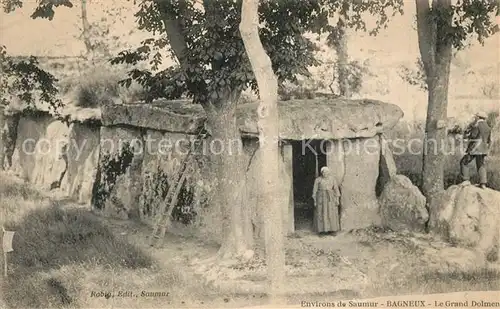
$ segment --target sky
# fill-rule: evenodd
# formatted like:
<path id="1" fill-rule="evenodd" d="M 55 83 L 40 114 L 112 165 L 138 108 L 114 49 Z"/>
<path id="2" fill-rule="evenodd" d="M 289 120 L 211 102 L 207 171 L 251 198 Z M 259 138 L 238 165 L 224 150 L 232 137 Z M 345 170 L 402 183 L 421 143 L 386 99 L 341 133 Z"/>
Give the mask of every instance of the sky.
<path id="1" fill-rule="evenodd" d="M 348 48 L 351 59 L 362 61 L 368 60 L 376 75 L 368 81 L 367 91 L 364 95 L 395 103 L 404 108 L 405 114 L 425 113 L 426 94 L 403 82 L 396 71 L 402 65 L 414 65 L 419 56 L 417 33 L 415 29 L 415 6 L 413 0 L 406 0 L 403 15 L 392 18 L 387 29 L 380 32 L 378 36 L 372 37 L 358 32 L 349 34 Z M 76 0 L 73 8 L 57 8 L 54 19 L 50 21 L 43 19 L 34 20 L 29 17 L 36 4 L 36 0 L 24 0 L 25 6 L 8 15 L 0 11 L 0 44 L 5 45 L 10 55 L 61 56 L 78 56 L 84 53 L 84 44 L 78 37 L 80 33 L 80 8 Z M 138 31 L 133 14 L 136 10 L 132 1 L 122 0 L 88 0 L 88 18 L 91 23 L 104 18 L 110 19 L 108 11 L 113 8 L 120 8 L 123 18 L 108 21 L 111 25 L 111 34 L 125 39 L 132 47 L 151 35 Z M 487 81 L 498 82 L 500 75 L 499 55 L 500 49 L 500 34 L 486 41 L 485 46 L 476 44 L 458 54 L 459 62 L 468 64 L 468 70 L 480 72 L 486 70 L 490 71 L 486 77 Z M 450 95 L 462 95 L 477 92 L 478 86 L 466 79 L 462 78 L 463 72 L 452 67 Z M 450 104 L 448 111 L 452 112 L 458 104 Z M 388 93 L 380 93 L 380 88 L 389 88 Z M 325 51 L 326 57 L 334 57 L 331 52 Z M 464 102 L 467 106 L 474 103 Z M 491 73 L 492 69 L 499 74 Z"/>
<path id="2" fill-rule="evenodd" d="M 33 54 L 39 56 L 78 56 L 84 51 L 84 44 L 77 38 L 80 32 L 79 28 L 80 22 L 80 8 L 75 0 L 75 7 L 71 8 L 59 7 L 56 11 L 55 18 L 51 21 L 43 19 L 32 20 L 29 16 L 36 4 L 36 0 L 25 0 L 24 7 L 10 14 L 0 13 L 0 43 L 6 45 L 10 54 L 25 55 Z M 356 32 L 350 37 L 350 51 L 354 57 L 361 56 L 375 50 L 379 51 L 389 59 L 415 59 L 418 55 L 417 35 L 414 29 L 414 20 L 415 12 L 414 1 L 405 1 L 404 16 L 398 16 L 392 19 L 387 30 L 383 31 L 376 37 L 369 37 Z M 146 33 L 142 33 L 135 29 L 135 19 L 133 15 L 135 9 L 133 1 L 119 0 L 88 0 L 88 17 L 91 22 L 106 17 L 107 10 L 119 3 L 122 8 L 124 20 L 113 20 L 111 32 L 121 37 L 126 36 L 131 43 L 138 43 L 149 35 Z M 486 47 L 473 52 L 474 56 L 480 55 L 478 61 L 498 61 L 499 41 L 498 37 L 488 41 Z M 130 34 L 131 29 L 134 33 Z"/>

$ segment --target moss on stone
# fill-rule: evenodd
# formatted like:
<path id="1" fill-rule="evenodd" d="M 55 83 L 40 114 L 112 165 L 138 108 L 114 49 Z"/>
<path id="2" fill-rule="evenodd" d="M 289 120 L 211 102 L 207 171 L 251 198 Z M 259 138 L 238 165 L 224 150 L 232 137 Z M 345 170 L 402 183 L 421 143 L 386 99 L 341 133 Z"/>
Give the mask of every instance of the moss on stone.
<path id="1" fill-rule="evenodd" d="M 105 202 L 109 198 L 115 184 L 119 176 L 125 174 L 132 161 L 134 154 L 129 144 L 125 143 L 120 151 L 116 155 L 110 154 L 105 154 L 101 160 L 98 169 L 92 193 L 92 206 L 100 210 L 104 209 Z"/>

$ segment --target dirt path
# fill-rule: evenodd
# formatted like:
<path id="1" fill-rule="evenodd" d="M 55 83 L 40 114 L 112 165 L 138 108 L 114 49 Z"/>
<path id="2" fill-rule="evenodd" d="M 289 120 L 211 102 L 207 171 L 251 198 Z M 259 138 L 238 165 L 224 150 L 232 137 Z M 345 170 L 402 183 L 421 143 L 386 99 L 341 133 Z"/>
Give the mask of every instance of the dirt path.
<path id="1" fill-rule="evenodd" d="M 473 252 L 464 249 L 454 248 L 427 235 L 400 234 L 375 230 L 364 230 L 332 236 L 321 237 L 308 233 L 286 238 L 287 299 L 288 305 L 297 305 L 303 300 L 341 300 L 394 295 L 473 290 L 500 290 L 499 272 L 484 271 L 475 264 Z M 167 234 L 160 248 L 151 248 L 147 241 L 152 229 L 137 223 L 90 216 L 101 222 L 100 226 L 110 229 L 118 243 L 132 244 L 154 259 L 152 266 L 145 268 L 113 268 L 100 261 L 82 265 L 77 263 L 49 269 L 38 273 L 39 279 L 55 278 L 61 281 L 81 307 L 115 308 L 120 307 L 203 307 L 208 308 L 258 306 L 267 303 L 265 295 L 267 288 L 265 282 L 267 275 L 264 258 L 257 256 L 247 263 L 229 266 L 209 267 L 203 269 L 204 265 L 192 266 L 191 261 L 206 259 L 215 255 L 218 248 L 190 237 L 183 237 Z M 165 291 L 169 293 L 168 298 L 120 299 L 97 299 L 89 296 L 91 292 L 106 289 L 140 291 Z M 83 208 L 68 201 L 60 201 L 60 205 L 70 213 L 72 208 Z M 119 247 L 113 251 L 125 256 Z M 73 233 L 79 229 L 72 228 Z"/>
<path id="2" fill-rule="evenodd" d="M 259 306 L 267 303 L 267 297 L 261 293 L 251 293 L 241 294 L 228 291 L 223 291 L 212 285 L 207 283 L 206 278 L 196 273 L 194 268 L 190 266 L 190 262 L 196 259 L 206 259 L 213 256 L 217 253 L 218 248 L 214 246 L 208 245 L 192 238 L 187 238 L 167 233 L 160 245 L 153 247 L 149 246 L 149 238 L 152 229 L 146 226 L 134 223 L 109 219 L 101 219 L 110 227 L 117 237 L 127 238 L 127 242 L 136 244 L 143 250 L 153 257 L 163 271 L 170 272 L 174 269 L 176 273 L 182 277 L 180 281 L 187 284 L 185 288 L 197 292 L 192 294 L 190 298 L 185 298 L 181 303 L 177 302 L 175 306 L 188 307 L 221 308 L 225 307 L 236 308 L 250 306 Z"/>
<path id="3" fill-rule="evenodd" d="M 310 234 L 297 238 L 287 238 L 287 263 L 288 276 L 286 284 L 289 305 L 296 304 L 305 298 L 330 299 L 348 299 L 407 294 L 425 294 L 437 291 L 444 292 L 472 290 L 500 290 L 500 279 L 493 273 L 475 273 L 474 261 L 470 259 L 470 252 L 464 249 L 451 248 L 446 244 L 427 235 L 400 234 L 375 231 L 359 231 L 352 233 L 344 233 L 334 237 L 319 237 Z M 217 247 L 207 245 L 192 238 L 184 238 L 168 234 L 161 249 L 144 248 L 163 263 L 175 263 L 190 279 L 198 282 L 209 293 L 204 297 L 221 305 L 257 305 L 265 303 L 266 279 L 265 262 L 258 257 L 252 261 L 236 268 L 222 268 L 198 273 L 194 267 L 189 266 L 189 261 L 196 259 L 204 259 L 215 255 Z M 145 227 L 127 235 L 132 243 L 143 243 L 150 230 Z M 455 263 L 462 263 L 459 268 L 454 268 L 442 253 L 450 249 L 458 259 Z M 442 271 L 442 275 L 436 275 L 436 270 Z M 204 282 L 211 282 L 208 289 Z"/>

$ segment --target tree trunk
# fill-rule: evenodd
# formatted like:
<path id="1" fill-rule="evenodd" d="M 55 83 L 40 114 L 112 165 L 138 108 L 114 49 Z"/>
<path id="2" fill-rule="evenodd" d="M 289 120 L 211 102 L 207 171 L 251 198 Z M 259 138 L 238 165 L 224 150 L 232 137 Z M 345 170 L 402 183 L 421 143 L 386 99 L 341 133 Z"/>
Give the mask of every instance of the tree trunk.
<path id="1" fill-rule="evenodd" d="M 236 102 L 229 102 L 223 110 L 213 110 L 208 113 L 208 124 L 211 130 L 212 136 L 210 150 L 212 157 L 212 161 L 216 169 L 215 173 L 218 179 L 216 196 L 213 204 L 217 207 L 221 217 L 222 229 L 222 244 L 218 256 L 222 260 L 230 260 L 244 256 L 251 257 L 252 240 L 246 236 L 252 234 L 242 229 L 246 226 L 251 226 L 248 222 L 251 218 L 244 215 L 242 199 L 242 194 L 245 176 L 244 171 L 245 164 L 243 161 L 243 156 L 241 144 L 241 136 L 237 127 L 235 114 Z"/>
<path id="2" fill-rule="evenodd" d="M 428 103 L 423 156 L 422 183 L 422 190 L 429 203 L 434 194 L 444 190 L 444 168 L 446 144 L 446 126 L 448 99 L 448 92 L 452 47 L 451 41 L 446 36 L 446 27 L 450 27 L 452 22 L 452 14 L 438 21 L 432 15 L 432 11 L 428 1 L 416 0 L 419 48 L 425 71 L 428 88 Z M 451 8 L 451 0 L 433 0 L 433 9 L 447 10 Z"/>
<path id="3" fill-rule="evenodd" d="M 428 104 L 425 131 L 422 178 L 422 189 L 424 194 L 427 198 L 431 198 L 433 194 L 440 192 L 444 190 L 444 169 L 446 146 L 446 126 L 442 126 L 443 120 L 447 118 L 448 92 L 450 65 L 443 64 L 435 69 L 428 83 Z"/>
<path id="4" fill-rule="evenodd" d="M 339 93 L 341 97 L 350 98 L 351 96 L 349 84 L 349 70 L 348 65 L 349 65 L 347 45 L 347 37 L 344 19 L 344 16 L 340 16 L 340 19 L 338 24 L 339 32 L 339 41 L 335 43 L 335 49 L 337 54 L 338 60 L 338 79 Z"/>
<path id="5" fill-rule="evenodd" d="M 252 247 L 252 238 L 247 236 L 253 233 L 242 230 L 247 226 L 252 225 L 244 220 L 251 220 L 241 208 L 246 206 L 242 201 L 242 188 L 245 183 L 243 157 L 240 153 L 235 153 L 237 140 L 241 142 L 241 137 L 236 122 L 235 109 L 240 92 L 231 92 L 231 89 L 221 89 L 216 99 L 212 97 L 202 104 L 207 114 L 208 125 L 211 130 L 213 148 L 224 147 L 222 151 L 214 149 L 216 153 L 212 153 L 213 165 L 216 169 L 215 173 L 218 180 L 217 191 L 213 205 L 217 207 L 220 212 L 222 224 L 222 245 L 217 256 L 221 260 L 230 260 L 238 257 L 251 258 L 253 254 Z M 190 66 L 187 51 L 187 44 L 183 35 L 182 23 L 176 17 L 165 5 L 165 1 L 156 0 L 161 9 L 162 18 L 170 45 L 181 66 Z M 187 82 L 192 93 L 203 93 L 207 85 L 202 82 Z M 185 1 L 179 6 L 186 6 Z"/>
<path id="6" fill-rule="evenodd" d="M 81 8 L 82 28 L 82 36 L 86 49 L 86 56 L 88 57 L 93 51 L 93 50 L 90 38 L 90 25 L 88 21 L 87 14 L 87 0 L 81 0 Z"/>
<path id="7" fill-rule="evenodd" d="M 5 149 L 4 134 L 4 129 L 6 125 L 6 118 L 4 114 L 4 107 L 0 105 L 0 171 L 4 170 L 5 153 Z"/>
<path id="8" fill-rule="evenodd" d="M 278 89 L 277 79 L 273 71 L 271 61 L 260 40 L 258 29 L 258 0 L 243 0 L 241 16 L 240 31 L 245 47 L 248 56 L 257 81 L 260 99 L 258 124 L 259 132 L 259 147 L 262 154 L 260 164 L 262 187 L 259 198 L 260 209 L 265 209 L 264 220 L 264 232 L 267 264 L 270 283 L 270 295 L 275 301 L 282 294 L 285 274 L 285 259 L 283 225 L 283 208 L 289 205 L 284 205 L 282 200 L 278 199 L 280 178 L 279 177 L 280 158 L 279 149 L 279 138 Z"/>

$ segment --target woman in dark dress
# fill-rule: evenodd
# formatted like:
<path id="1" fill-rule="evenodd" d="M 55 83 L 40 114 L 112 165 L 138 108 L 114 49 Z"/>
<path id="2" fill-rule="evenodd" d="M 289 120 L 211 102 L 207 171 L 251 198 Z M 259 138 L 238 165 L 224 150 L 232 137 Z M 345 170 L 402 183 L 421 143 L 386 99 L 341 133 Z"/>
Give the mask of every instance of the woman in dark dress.
<path id="1" fill-rule="evenodd" d="M 320 234 L 329 233 L 333 232 L 334 233 L 340 230 L 339 210 L 340 200 L 340 190 L 334 178 L 330 173 L 330 170 L 326 166 L 321 168 L 321 176 L 317 177 L 314 184 L 313 193 L 314 207 L 315 205 L 314 216 L 314 230 Z"/>

